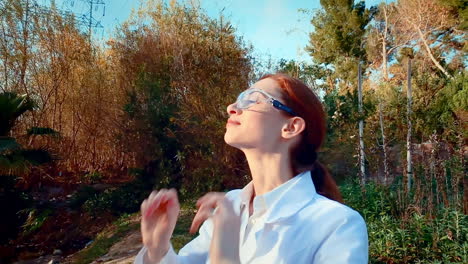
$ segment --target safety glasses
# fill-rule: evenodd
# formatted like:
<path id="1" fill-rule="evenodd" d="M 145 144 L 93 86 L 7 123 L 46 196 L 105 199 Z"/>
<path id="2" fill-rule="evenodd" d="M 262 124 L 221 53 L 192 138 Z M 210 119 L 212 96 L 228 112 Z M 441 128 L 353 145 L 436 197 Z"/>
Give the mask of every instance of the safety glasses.
<path id="1" fill-rule="evenodd" d="M 254 88 L 250 88 L 240 93 L 236 101 L 237 108 L 242 109 L 248 109 L 253 105 L 258 103 L 265 102 L 270 104 L 277 109 L 282 110 L 288 113 L 293 116 L 298 116 L 291 108 L 286 106 L 270 95 L 266 92 L 260 89 Z"/>

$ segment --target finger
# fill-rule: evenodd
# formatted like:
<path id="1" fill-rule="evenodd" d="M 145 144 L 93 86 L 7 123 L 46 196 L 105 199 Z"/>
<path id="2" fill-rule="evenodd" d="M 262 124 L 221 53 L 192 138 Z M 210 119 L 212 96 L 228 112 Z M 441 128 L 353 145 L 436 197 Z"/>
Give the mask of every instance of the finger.
<path id="1" fill-rule="evenodd" d="M 211 195 L 211 196 L 205 198 L 202 204 L 198 207 L 198 211 L 209 210 L 210 212 L 217 207 L 217 202 L 225 198 L 222 197 L 217 195 L 215 196 Z"/>
<path id="2" fill-rule="evenodd" d="M 150 194 L 148 198 L 146 199 L 151 200 L 152 199 L 157 195 L 158 191 L 157 190 L 153 190 Z"/>
<path id="3" fill-rule="evenodd" d="M 145 214 L 145 217 L 148 217 L 152 215 L 159 207 L 161 203 L 161 198 L 164 193 L 164 190 L 162 190 L 160 191 L 148 201 L 148 206 L 147 210 Z"/>
<path id="4" fill-rule="evenodd" d="M 199 229 L 200 225 L 210 217 L 212 216 L 213 212 L 214 211 L 208 208 L 204 208 L 206 209 L 200 210 L 198 211 L 193 220 L 190 228 L 189 232 L 193 234 L 194 233 Z"/>
<path id="5" fill-rule="evenodd" d="M 212 193 L 210 192 L 208 193 L 207 193 L 198 199 L 196 203 L 197 207 L 197 208 L 202 204 L 203 204 L 206 199 L 210 197 L 211 197 Z"/>
<path id="6" fill-rule="evenodd" d="M 199 199 L 198 200 L 196 204 L 197 204 L 197 208 L 201 206 L 203 204 L 210 201 L 218 199 L 222 199 L 224 197 L 224 193 L 214 192 L 210 192 L 206 194 Z"/>
<path id="7" fill-rule="evenodd" d="M 148 206 L 148 200 L 146 199 L 142 202 L 141 207 L 141 213 L 143 216 L 146 211 Z"/>
<path id="8" fill-rule="evenodd" d="M 165 199 L 169 204 L 169 202 L 173 203 L 178 204 L 178 200 L 177 191 L 174 189 L 170 189 L 165 192 Z"/>

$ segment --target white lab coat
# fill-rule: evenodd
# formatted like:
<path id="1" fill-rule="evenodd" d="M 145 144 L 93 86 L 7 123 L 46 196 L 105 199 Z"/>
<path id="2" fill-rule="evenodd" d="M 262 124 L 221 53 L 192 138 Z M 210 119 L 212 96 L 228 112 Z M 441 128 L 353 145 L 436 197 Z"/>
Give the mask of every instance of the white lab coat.
<path id="1" fill-rule="evenodd" d="M 243 189 L 230 191 L 226 195 L 233 203 L 236 213 L 241 214 L 240 244 L 239 249 L 241 263 L 266 264 L 294 264 L 309 263 L 320 264 L 324 263 L 331 264 L 361 264 L 368 263 L 368 239 L 366 225 L 359 213 L 344 205 L 319 195 L 316 191 L 309 172 L 303 172 L 271 192 L 273 194 L 264 199 L 254 199 L 254 214 L 249 219 L 248 206 L 244 206 L 251 200 L 247 197 L 253 187 L 251 183 Z M 209 218 L 201 227 L 198 236 L 181 249 L 178 256 L 171 247 L 160 264 L 195 264 L 210 263 L 208 254 L 213 230 L 213 223 Z M 143 256 L 147 252 L 144 246 L 135 259 L 135 264 L 143 264 Z M 257 218 L 255 211 L 256 206 L 264 209 Z"/>

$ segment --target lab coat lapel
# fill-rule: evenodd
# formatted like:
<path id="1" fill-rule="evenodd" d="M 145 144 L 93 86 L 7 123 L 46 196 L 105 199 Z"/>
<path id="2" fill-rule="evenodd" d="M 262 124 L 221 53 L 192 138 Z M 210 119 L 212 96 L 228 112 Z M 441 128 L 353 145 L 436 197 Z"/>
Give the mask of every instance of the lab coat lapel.
<path id="1" fill-rule="evenodd" d="M 283 220 L 292 216 L 309 203 L 317 194 L 315 187 L 312 180 L 310 171 L 301 173 L 295 177 L 299 177 L 286 191 L 282 193 L 280 197 L 269 207 L 266 218 L 266 223 L 274 223 Z"/>

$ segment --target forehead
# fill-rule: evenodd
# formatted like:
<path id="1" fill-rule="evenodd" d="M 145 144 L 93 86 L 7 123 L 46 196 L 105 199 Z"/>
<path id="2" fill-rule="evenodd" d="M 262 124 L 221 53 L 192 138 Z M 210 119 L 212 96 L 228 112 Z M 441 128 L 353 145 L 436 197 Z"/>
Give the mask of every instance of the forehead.
<path id="1" fill-rule="evenodd" d="M 282 96 L 282 90 L 279 85 L 276 81 L 270 78 L 266 78 L 259 81 L 252 85 L 252 88 L 255 88 L 260 89 L 277 98 L 281 98 Z"/>

